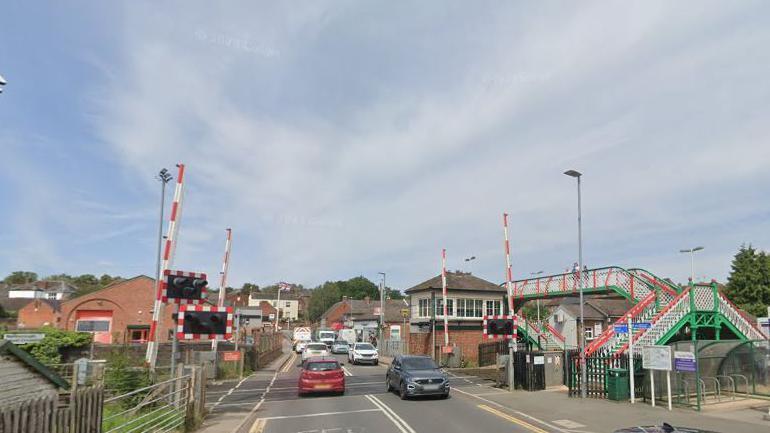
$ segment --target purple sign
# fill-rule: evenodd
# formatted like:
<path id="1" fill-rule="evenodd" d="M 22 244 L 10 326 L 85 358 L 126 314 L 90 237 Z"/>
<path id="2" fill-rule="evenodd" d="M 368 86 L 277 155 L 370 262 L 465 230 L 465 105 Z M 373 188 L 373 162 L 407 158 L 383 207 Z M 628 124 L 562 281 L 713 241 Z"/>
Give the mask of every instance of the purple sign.
<path id="1" fill-rule="evenodd" d="M 694 353 L 690 352 L 684 352 L 674 351 L 674 367 L 676 371 L 683 372 L 690 372 L 695 373 L 697 369 L 697 364 L 696 359 Z"/>

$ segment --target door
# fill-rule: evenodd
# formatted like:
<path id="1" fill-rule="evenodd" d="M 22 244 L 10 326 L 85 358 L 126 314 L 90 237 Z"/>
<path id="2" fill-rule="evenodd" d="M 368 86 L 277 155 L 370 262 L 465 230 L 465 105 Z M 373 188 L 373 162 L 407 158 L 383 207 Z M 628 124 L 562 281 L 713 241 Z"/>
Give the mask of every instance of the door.
<path id="1" fill-rule="evenodd" d="M 112 310 L 80 310 L 76 312 L 76 330 L 82 332 L 87 332 L 92 333 L 94 342 L 105 344 L 112 344 L 111 334 Z"/>

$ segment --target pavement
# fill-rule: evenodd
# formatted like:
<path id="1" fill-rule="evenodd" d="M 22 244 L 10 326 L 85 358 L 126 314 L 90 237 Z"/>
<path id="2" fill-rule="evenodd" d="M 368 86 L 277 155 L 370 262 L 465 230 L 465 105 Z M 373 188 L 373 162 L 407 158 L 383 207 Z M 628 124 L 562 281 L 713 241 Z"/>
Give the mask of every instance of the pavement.
<path id="1" fill-rule="evenodd" d="M 717 411 L 696 412 L 688 409 L 675 409 L 670 412 L 663 408 L 640 404 L 633 405 L 593 399 L 584 400 L 566 397 L 566 393 L 557 391 L 513 392 L 495 388 L 492 382 L 476 377 L 450 373 L 451 393 L 447 400 L 425 398 L 403 401 L 396 395 L 385 391 L 384 378 L 390 358 L 382 358 L 379 366 L 349 365 L 345 355 L 335 355 L 343 362 L 346 375 L 346 393 L 342 396 L 326 396 L 298 397 L 296 387 L 299 374 L 298 357 L 287 349 L 283 356 L 268 367 L 242 380 L 213 385 L 207 391 L 209 413 L 200 431 L 206 433 L 440 433 L 480 432 L 575 433 L 608 432 L 633 426 L 658 424 L 665 421 L 677 426 L 686 426 L 727 433 L 751 433 L 770 430 L 770 422 L 763 420 L 761 409 L 744 408 L 746 414 L 731 418 Z"/>

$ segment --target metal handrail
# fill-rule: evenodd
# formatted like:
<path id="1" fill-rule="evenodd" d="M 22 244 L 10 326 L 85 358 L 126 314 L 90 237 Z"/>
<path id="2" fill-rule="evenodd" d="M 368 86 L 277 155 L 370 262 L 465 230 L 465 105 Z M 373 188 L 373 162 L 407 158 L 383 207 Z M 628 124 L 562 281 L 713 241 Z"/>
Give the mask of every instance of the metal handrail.
<path id="1" fill-rule="evenodd" d="M 134 390 L 130 392 L 109 398 L 104 400 L 104 403 L 108 403 L 137 393 L 159 387 L 161 385 L 170 383 L 175 382 L 182 379 L 191 378 L 191 375 L 184 375 L 174 378 L 170 379 L 145 387 Z"/>
<path id="2" fill-rule="evenodd" d="M 732 397 L 733 401 L 735 399 L 735 395 L 737 392 L 737 390 L 735 382 L 733 378 L 729 376 L 723 375 L 717 375 L 716 377 L 718 381 L 720 378 L 724 378 L 728 379 L 728 383 L 732 383 L 733 392 Z"/>
<path id="3" fill-rule="evenodd" d="M 746 384 L 746 390 L 745 394 L 748 395 L 749 395 L 749 383 L 748 379 L 745 375 L 737 374 L 733 373 L 735 374 L 730 374 L 731 377 L 736 377 L 743 378 Z M 736 394 L 737 392 L 737 382 L 736 384 Z"/>

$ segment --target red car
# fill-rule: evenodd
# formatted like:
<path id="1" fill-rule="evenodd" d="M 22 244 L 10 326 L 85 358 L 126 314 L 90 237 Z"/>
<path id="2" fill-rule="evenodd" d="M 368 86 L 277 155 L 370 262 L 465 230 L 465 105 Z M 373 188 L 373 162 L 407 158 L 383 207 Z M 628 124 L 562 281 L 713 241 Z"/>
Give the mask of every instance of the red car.
<path id="1" fill-rule="evenodd" d="M 315 357 L 307 360 L 303 364 L 298 383 L 298 395 L 301 396 L 311 393 L 326 392 L 334 392 L 341 395 L 345 393 L 345 377 L 340 364 L 335 358 Z"/>

